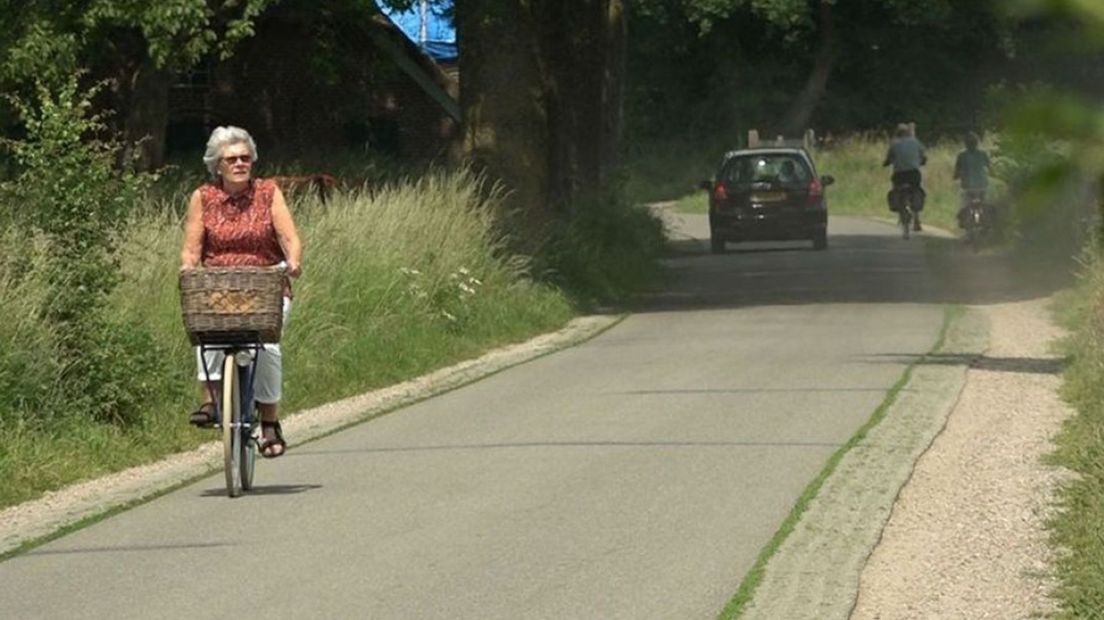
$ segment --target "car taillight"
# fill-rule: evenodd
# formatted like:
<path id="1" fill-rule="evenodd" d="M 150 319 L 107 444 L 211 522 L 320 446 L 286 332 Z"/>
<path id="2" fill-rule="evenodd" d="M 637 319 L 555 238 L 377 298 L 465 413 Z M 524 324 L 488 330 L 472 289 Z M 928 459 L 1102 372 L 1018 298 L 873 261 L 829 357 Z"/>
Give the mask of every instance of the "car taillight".
<path id="1" fill-rule="evenodd" d="M 718 202 L 727 200 L 727 193 L 723 183 L 717 182 L 714 187 L 713 194 L 713 199 Z"/>
<path id="2" fill-rule="evenodd" d="M 808 205 L 812 207 L 818 205 L 824 193 L 824 188 L 822 183 L 819 178 L 814 177 L 811 181 L 808 188 Z"/>

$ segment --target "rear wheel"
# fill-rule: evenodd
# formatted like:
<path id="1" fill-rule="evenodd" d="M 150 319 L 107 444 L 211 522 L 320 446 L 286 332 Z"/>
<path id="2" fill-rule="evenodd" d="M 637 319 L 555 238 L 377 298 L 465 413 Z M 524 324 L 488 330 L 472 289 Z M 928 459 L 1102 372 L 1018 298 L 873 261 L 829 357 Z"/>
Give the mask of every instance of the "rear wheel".
<path id="1" fill-rule="evenodd" d="M 222 377 L 222 420 L 224 451 L 224 467 L 227 491 L 230 497 L 239 497 L 242 491 L 242 468 L 243 456 L 241 424 L 240 390 L 236 362 L 233 355 L 227 354 L 225 358 Z"/>
<path id="2" fill-rule="evenodd" d="M 828 246 L 828 242 L 827 235 L 826 231 L 820 231 L 813 239 L 813 246 L 814 250 L 826 250 Z"/>
<path id="3" fill-rule="evenodd" d="M 710 245 L 711 253 L 716 254 L 721 254 L 725 252 L 725 241 L 723 238 L 719 238 L 715 236 L 711 236 Z"/>
<path id="4" fill-rule="evenodd" d="M 911 211 L 908 205 L 902 205 L 899 212 L 899 223 L 901 227 L 903 239 L 907 240 L 910 238 L 911 230 Z"/>

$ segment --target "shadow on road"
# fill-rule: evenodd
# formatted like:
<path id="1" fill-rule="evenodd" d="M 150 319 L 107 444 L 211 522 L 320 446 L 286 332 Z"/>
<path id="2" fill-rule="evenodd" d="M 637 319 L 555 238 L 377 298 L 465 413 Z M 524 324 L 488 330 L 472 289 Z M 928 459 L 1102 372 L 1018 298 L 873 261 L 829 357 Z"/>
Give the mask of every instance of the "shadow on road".
<path id="1" fill-rule="evenodd" d="M 838 448 L 842 444 L 822 442 L 750 442 L 664 441 L 647 442 L 637 441 L 566 441 L 560 442 L 551 441 L 547 442 L 532 442 L 407 446 L 384 446 L 342 449 L 303 451 L 299 451 L 295 456 L 302 457 L 320 457 L 353 454 L 435 452 L 440 451 L 477 451 L 511 449 L 576 448 L 598 449 L 613 448 L 721 448 L 744 447 L 788 447 Z"/>
<path id="2" fill-rule="evenodd" d="M 707 241 L 683 236 L 670 241 L 671 254 L 665 259 L 666 283 L 633 299 L 632 309 L 637 312 L 808 304 L 897 303 L 983 305 L 1027 300 L 1047 296 L 1073 283 L 1068 268 L 1029 269 L 998 252 L 974 253 L 959 239 L 923 235 L 906 241 L 892 234 L 892 228 L 859 222 L 858 233 L 832 234 L 827 251 L 813 251 L 808 243 L 733 244 L 725 254 L 710 254 Z"/>
<path id="3" fill-rule="evenodd" d="M 223 543 L 165 544 L 137 545 L 93 547 L 69 549 L 57 549 L 41 548 L 29 551 L 23 555 L 27 556 L 63 555 L 76 554 L 103 553 L 134 552 L 156 552 L 168 550 L 214 548 L 237 546 L 234 542 Z M 10 561 L 18 561 L 18 556 Z"/>
<path id="4" fill-rule="evenodd" d="M 250 490 L 245 492 L 244 496 L 289 495 L 298 494 L 317 489 L 322 488 L 322 485 L 314 484 L 292 484 L 288 485 L 271 485 L 255 486 Z M 204 497 L 226 497 L 226 487 L 219 487 L 204 490 L 200 495 Z"/>
<path id="5" fill-rule="evenodd" d="M 1033 374 L 1056 375 L 1063 373 L 1069 361 L 1063 358 L 1017 358 L 978 356 L 959 354 L 933 354 L 922 356 L 899 354 L 887 354 L 880 357 L 879 363 L 899 364 L 904 363 L 916 363 L 924 365 L 964 366 L 974 369 L 1002 372 Z"/>

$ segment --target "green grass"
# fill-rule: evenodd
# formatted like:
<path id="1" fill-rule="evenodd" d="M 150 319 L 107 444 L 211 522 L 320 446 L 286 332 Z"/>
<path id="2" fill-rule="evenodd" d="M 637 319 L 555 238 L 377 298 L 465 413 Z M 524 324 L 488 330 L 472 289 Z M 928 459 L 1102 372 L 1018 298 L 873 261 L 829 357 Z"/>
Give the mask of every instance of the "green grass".
<path id="1" fill-rule="evenodd" d="M 1052 543 L 1059 549 L 1057 568 L 1060 585 L 1057 593 L 1061 606 L 1060 618 L 1104 618 L 1104 380 L 1104 263 L 1098 256 L 1089 261 L 1079 287 L 1058 297 L 1055 306 L 1056 316 L 1071 332 L 1062 345 L 1062 352 L 1069 356 L 1070 364 L 1064 373 L 1063 396 L 1078 412 L 1067 422 L 1057 439 L 1058 447 L 1051 462 L 1076 472 L 1077 478 L 1063 484 L 1059 496 L 1059 512 L 1050 522 Z"/>
<path id="2" fill-rule="evenodd" d="M 569 298 L 557 288 L 533 280 L 526 260 L 511 255 L 495 231 L 495 200 L 481 197 L 477 180 L 466 174 L 430 174 L 417 181 L 380 188 L 373 194 L 340 194 L 326 206 L 307 198 L 293 206 L 306 249 L 304 277 L 296 283 L 294 304 L 285 335 L 285 411 L 292 411 L 394 383 L 562 325 L 576 312 Z M 41 247 L 8 233 L 0 260 L 0 420 L 0 506 L 11 505 L 64 485 L 143 463 L 210 441 L 210 435 L 188 427 L 185 412 L 196 404 L 193 358 L 182 328 L 176 287 L 181 231 L 177 203 L 149 209 L 156 214 L 135 219 L 121 243 L 123 281 L 111 298 L 113 320 L 152 333 L 167 360 L 167 373 L 143 378 L 156 384 L 157 397 L 134 425 L 123 428 L 77 416 L 52 416 L 50 404 L 65 398 L 65 388 L 51 354 L 52 335 L 36 315 L 47 294 L 32 264 L 41 258 Z"/>

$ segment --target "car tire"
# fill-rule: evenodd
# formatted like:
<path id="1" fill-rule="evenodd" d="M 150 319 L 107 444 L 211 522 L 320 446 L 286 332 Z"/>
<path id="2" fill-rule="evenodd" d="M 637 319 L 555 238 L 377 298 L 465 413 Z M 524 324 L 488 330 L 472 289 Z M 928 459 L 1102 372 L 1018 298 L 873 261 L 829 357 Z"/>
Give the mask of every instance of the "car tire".
<path id="1" fill-rule="evenodd" d="M 716 254 L 724 254 L 726 247 L 726 243 L 724 239 L 715 236 L 711 236 L 710 241 L 710 247 L 711 253 Z"/>
<path id="2" fill-rule="evenodd" d="M 821 232 L 816 235 L 812 240 L 813 244 L 813 249 L 819 251 L 828 249 L 828 241 L 826 232 Z"/>

